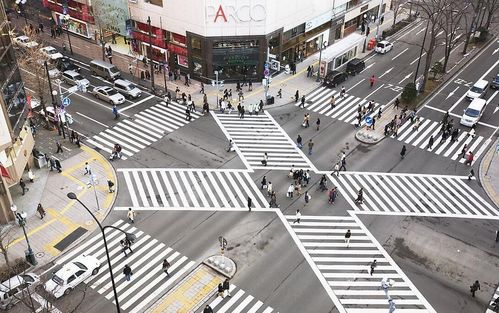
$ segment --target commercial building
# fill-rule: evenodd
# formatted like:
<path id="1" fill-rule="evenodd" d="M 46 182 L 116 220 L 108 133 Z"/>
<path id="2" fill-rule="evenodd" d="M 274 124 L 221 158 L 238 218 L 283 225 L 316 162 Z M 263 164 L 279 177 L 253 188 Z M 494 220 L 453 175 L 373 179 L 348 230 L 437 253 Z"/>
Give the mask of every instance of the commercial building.
<path id="1" fill-rule="evenodd" d="M 130 16 L 134 25 L 132 46 L 133 50 L 146 56 L 151 45 L 153 59 L 158 62 L 167 62 L 170 67 L 178 68 L 192 76 L 208 80 L 214 78 L 214 71 L 218 71 L 220 79 L 232 81 L 245 79 L 260 80 L 264 73 L 264 65 L 269 57 L 269 63 L 276 70 L 285 65 L 297 62 L 317 52 L 321 46 L 327 47 L 359 29 L 364 20 L 384 13 L 387 1 L 373 0 L 315 0 L 311 1 L 295 0 L 209 0 L 193 1 L 171 0 L 130 0 L 129 5 Z M 333 56 L 330 62 L 332 67 L 340 66 L 358 53 L 358 49 L 362 47 L 362 39 L 351 42 L 351 47 L 345 47 L 337 59 Z"/>
<path id="2" fill-rule="evenodd" d="M 18 183 L 31 156 L 31 153 L 34 145 L 34 141 L 30 131 L 24 128 L 24 120 L 23 116 L 26 106 L 26 95 L 14 51 L 9 34 L 9 26 L 2 2 L 0 1 L 0 85 L 1 92 L 0 103 L 0 223 L 2 224 L 14 218 L 11 210 L 12 200 L 9 189 Z"/>

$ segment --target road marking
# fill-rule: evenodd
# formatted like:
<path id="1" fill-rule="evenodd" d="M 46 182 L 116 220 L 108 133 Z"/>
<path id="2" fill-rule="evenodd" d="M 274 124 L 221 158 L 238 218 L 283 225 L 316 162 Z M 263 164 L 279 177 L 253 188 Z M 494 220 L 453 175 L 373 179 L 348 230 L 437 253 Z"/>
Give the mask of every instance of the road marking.
<path id="1" fill-rule="evenodd" d="M 391 67 L 391 68 L 387 70 L 382 74 L 377 78 L 381 78 L 392 71 L 393 69 L 393 67 Z"/>
<path id="2" fill-rule="evenodd" d="M 347 90 L 346 91 L 348 92 L 358 85 L 362 82 L 364 81 L 362 80 L 361 80 L 352 86 Z"/>
<path id="3" fill-rule="evenodd" d="M 425 27 L 421 29 L 417 32 L 416 33 L 414 36 L 416 36 L 420 33 L 426 30 L 426 27 Z"/>
<path id="4" fill-rule="evenodd" d="M 367 66 L 360 72 L 358 73 L 362 73 L 372 67 L 375 63 L 374 61 L 373 63 L 372 63 Z M 366 61 L 369 59 L 364 60 Z"/>
<path id="5" fill-rule="evenodd" d="M 454 94 L 460 86 L 457 86 L 453 91 L 449 93 L 445 100 L 446 100 L 452 96 L 453 94 L 454 96 Z"/>
<path id="6" fill-rule="evenodd" d="M 401 52 L 392 58 L 392 61 L 399 57 L 401 55 L 409 49 L 410 48 L 407 48 L 405 49 Z"/>
<path id="7" fill-rule="evenodd" d="M 420 59 L 420 57 L 417 58 L 410 63 L 410 65 L 412 65 Z M 421 59 L 425 54 L 426 56 L 426 52 L 424 52 L 421 54 Z"/>
<path id="8" fill-rule="evenodd" d="M 143 99 L 128 106 L 120 109 L 120 113 L 125 111 L 126 110 L 127 110 L 143 103 L 155 97 L 154 95 L 150 95 L 150 96 Z"/>
<path id="9" fill-rule="evenodd" d="M 369 99 L 369 97 L 384 86 L 384 84 L 381 84 L 379 87 L 365 97 L 364 99 Z"/>
<path id="10" fill-rule="evenodd" d="M 412 76 L 413 72 L 410 73 L 406 76 L 400 81 L 397 83 L 400 84 L 405 80 Z"/>
<path id="11" fill-rule="evenodd" d="M 100 122 L 83 114 L 79 112 L 76 112 L 76 114 L 81 116 L 100 125 L 106 127 L 104 128 L 108 128 L 108 126 L 107 125 Z"/>

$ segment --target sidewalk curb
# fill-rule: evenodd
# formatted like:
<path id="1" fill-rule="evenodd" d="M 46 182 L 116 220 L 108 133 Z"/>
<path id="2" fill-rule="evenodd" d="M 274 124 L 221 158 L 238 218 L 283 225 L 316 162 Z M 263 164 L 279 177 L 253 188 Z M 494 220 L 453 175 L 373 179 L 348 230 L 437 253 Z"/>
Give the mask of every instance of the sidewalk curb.
<path id="1" fill-rule="evenodd" d="M 491 176 L 485 175 L 486 170 L 485 169 L 493 160 L 494 156 L 496 147 L 499 143 L 499 139 L 496 140 L 491 146 L 485 155 L 482 159 L 479 166 L 479 180 L 482 187 L 485 191 L 490 200 L 499 208 L 499 195 L 495 193 L 494 189 L 492 185 L 491 181 L 493 177 Z"/>

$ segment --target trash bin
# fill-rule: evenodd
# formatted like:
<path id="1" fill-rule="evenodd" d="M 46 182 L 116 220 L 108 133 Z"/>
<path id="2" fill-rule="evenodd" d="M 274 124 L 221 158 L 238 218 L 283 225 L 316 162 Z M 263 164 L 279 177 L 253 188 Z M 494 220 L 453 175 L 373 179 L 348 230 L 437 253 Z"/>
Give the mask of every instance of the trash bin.
<path id="1" fill-rule="evenodd" d="M 46 158 L 45 160 L 45 155 L 43 153 L 39 153 L 35 158 L 34 156 L 34 161 L 37 168 L 41 169 L 45 167 L 46 167 L 47 163 Z"/>
<path id="2" fill-rule="evenodd" d="M 273 96 L 267 96 L 267 105 L 275 104 L 274 103 L 275 100 Z"/>

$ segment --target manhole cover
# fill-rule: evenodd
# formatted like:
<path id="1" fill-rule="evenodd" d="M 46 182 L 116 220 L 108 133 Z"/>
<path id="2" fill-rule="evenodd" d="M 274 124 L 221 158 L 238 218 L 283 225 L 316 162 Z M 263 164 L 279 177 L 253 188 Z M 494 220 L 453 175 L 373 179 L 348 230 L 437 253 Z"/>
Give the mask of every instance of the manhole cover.
<path id="1" fill-rule="evenodd" d="M 89 226 L 94 224 L 94 221 L 93 220 L 89 220 L 85 222 L 85 225 Z"/>
<path id="2" fill-rule="evenodd" d="M 45 253 L 43 252 L 39 252 L 35 254 L 36 258 L 43 258 L 45 255 Z"/>

